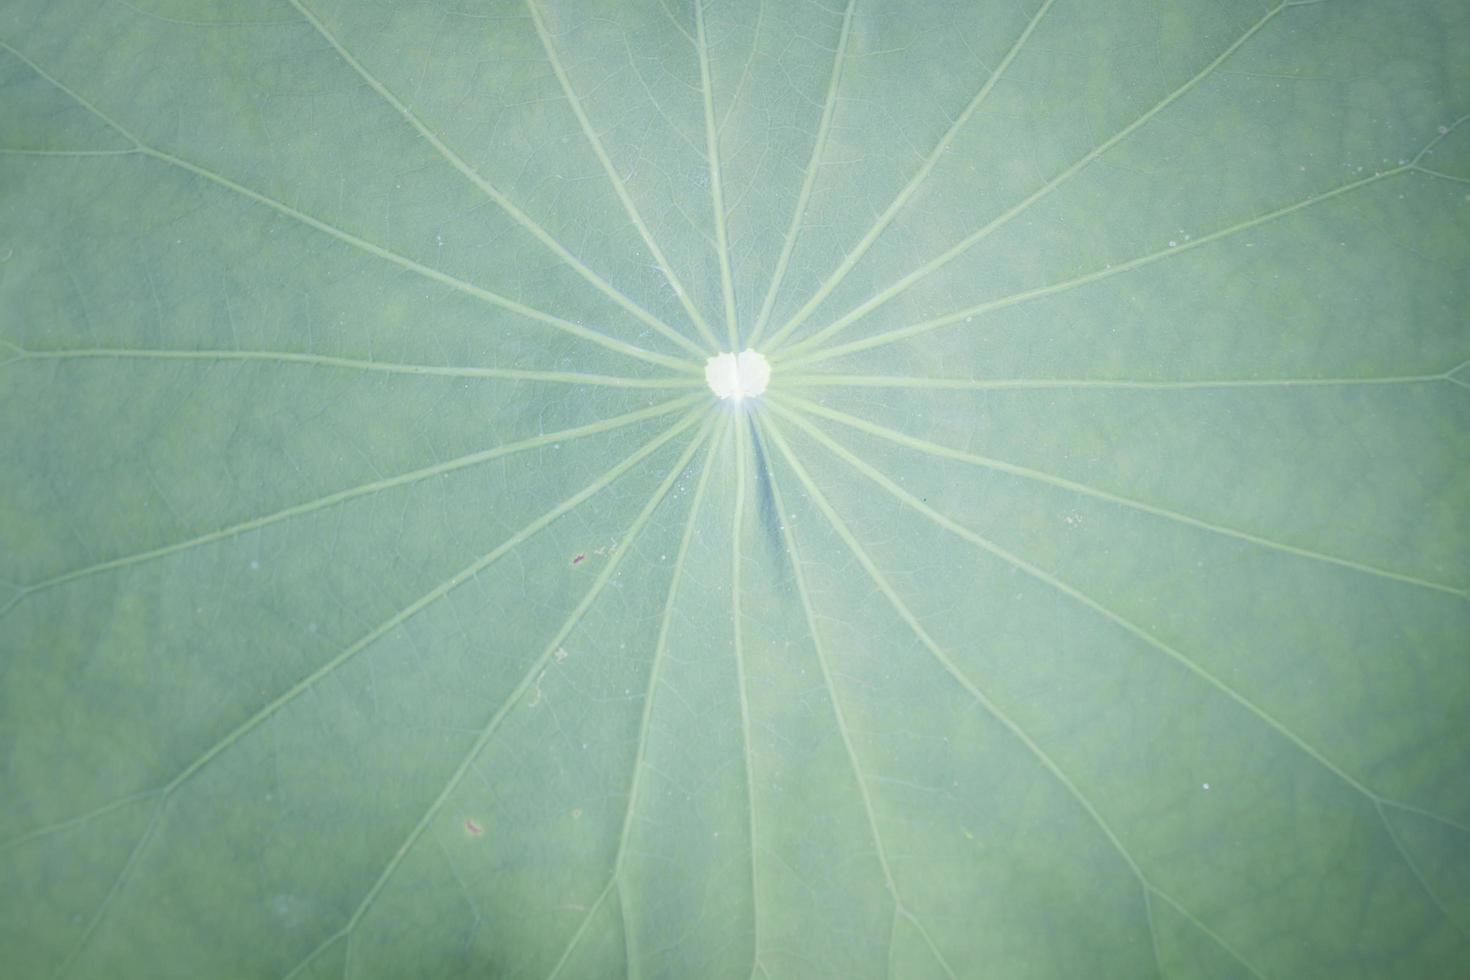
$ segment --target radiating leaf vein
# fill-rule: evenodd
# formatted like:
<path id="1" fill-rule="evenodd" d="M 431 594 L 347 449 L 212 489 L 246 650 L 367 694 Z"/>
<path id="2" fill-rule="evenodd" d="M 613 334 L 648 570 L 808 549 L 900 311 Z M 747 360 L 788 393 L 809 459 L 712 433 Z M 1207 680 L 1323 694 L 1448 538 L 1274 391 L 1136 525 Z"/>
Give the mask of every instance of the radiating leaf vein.
<path id="1" fill-rule="evenodd" d="M 1054 0 L 1044 0 L 994 70 L 989 73 L 980 88 L 936 143 L 915 173 L 807 302 L 771 337 L 768 346 L 774 350 L 814 312 L 840 284 L 888 227 L 929 177 L 956 135 L 985 101 L 1024 47 L 1053 4 Z"/>
<path id="2" fill-rule="evenodd" d="M 343 938 L 347 940 L 347 971 L 351 970 L 352 940 L 357 927 L 442 807 L 472 767 L 475 760 L 492 739 L 507 716 L 533 686 L 538 676 L 596 601 L 652 515 L 706 439 L 697 438 L 692 440 L 627 529 L 624 546 L 615 550 L 593 583 L 515 687 L 491 716 L 439 793 L 388 860 L 381 872 L 343 927 L 320 943 L 318 951 Z M 698 419 L 698 412 L 670 431 L 675 435 Z M 317 954 L 315 950 L 303 965 Z M 286 980 L 298 973 L 294 969 Z"/>
<path id="3" fill-rule="evenodd" d="M 828 340 L 873 309 L 889 301 L 917 282 L 945 265 L 1061 187 L 1090 164 L 1154 118 L 1161 112 L 1195 88 L 1270 22 L 1284 8 L 1279 5 L 1272 8 L 1203 69 L 1125 127 L 1081 157 L 1029 195 L 933 259 L 926 262 L 808 338 L 814 344 Z M 785 337 L 801 320 L 793 320 L 777 337 Z"/>
<path id="4" fill-rule="evenodd" d="M 1331 564 L 1365 574 L 1417 587 L 1459 596 L 1465 588 L 1398 572 L 1237 529 L 1029 467 L 933 443 L 793 395 L 772 397 L 812 415 L 819 416 L 937 458 L 952 460 L 1039 482 L 1179 523 L 1298 557 Z"/>
<path id="5" fill-rule="evenodd" d="M 1383 809 L 1385 805 L 1397 805 L 1349 773 L 1268 711 L 1166 642 L 1077 588 L 942 514 L 904 489 L 811 423 L 788 410 L 773 406 L 776 411 L 857 471 L 908 507 L 939 526 L 1075 600 L 1160 652 L 1249 713 L 1300 751 L 1372 803 L 1387 836 L 1394 838 Z M 1163 891 L 1144 877 L 1135 863 L 1134 868 L 1143 884 L 1163 896 Z M 1394 839 L 1395 847 L 1417 877 L 1418 871 Z M 1431 892 L 1430 896 L 1437 904 L 1439 899 Z"/>
<path id="6" fill-rule="evenodd" d="M 456 153 L 354 56 L 328 28 L 322 20 L 299 0 L 287 0 L 353 70 L 436 150 L 445 161 L 469 180 L 518 224 L 565 262 L 572 269 L 620 307 L 673 342 L 698 357 L 704 353 L 685 336 L 642 307 L 588 266 Z"/>
<path id="7" fill-rule="evenodd" d="M 331 506 L 539 447 L 610 432 L 634 424 L 663 416 L 693 405 L 701 396 L 691 395 L 579 426 L 547 433 L 473 453 L 397 475 L 357 485 L 267 514 L 167 545 L 122 556 L 60 574 L 24 587 L 8 604 L 0 609 L 0 616 L 25 597 L 88 576 L 160 558 L 229 538 Z"/>
<path id="8" fill-rule="evenodd" d="M 538 0 L 525 0 L 539 38 L 554 72 L 584 135 L 593 150 L 628 217 L 638 232 L 665 278 L 698 331 L 715 350 L 720 345 L 705 319 L 693 302 L 687 290 L 653 236 L 591 122 L 564 66 L 544 21 Z"/>
<path id="9" fill-rule="evenodd" d="M 648 739 L 661 670 L 668 648 L 668 639 L 680 586 L 703 505 L 714 463 L 720 452 L 727 429 L 716 429 L 707 437 L 710 442 L 689 506 L 689 512 L 675 557 L 644 697 L 636 749 L 618 843 L 608 881 L 597 901 L 574 932 L 547 980 L 555 980 L 567 962 L 608 891 L 620 881 L 633 823 L 632 816 L 640 801 Z M 628 948 L 628 975 L 637 976 L 636 958 L 631 953 L 634 932 L 630 909 L 626 909 L 624 917 Z"/>

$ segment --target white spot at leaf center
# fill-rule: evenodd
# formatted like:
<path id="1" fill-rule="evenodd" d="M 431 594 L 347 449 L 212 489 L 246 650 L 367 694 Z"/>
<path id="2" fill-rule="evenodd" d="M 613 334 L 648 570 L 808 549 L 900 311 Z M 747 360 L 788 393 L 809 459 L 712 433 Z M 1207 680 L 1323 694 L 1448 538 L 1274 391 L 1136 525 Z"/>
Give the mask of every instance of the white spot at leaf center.
<path id="1" fill-rule="evenodd" d="M 770 364 L 763 355 L 751 349 L 746 349 L 737 355 L 732 352 L 721 353 L 708 359 L 705 368 L 705 378 L 714 394 L 721 399 L 733 399 L 738 402 L 746 398 L 761 395 L 767 388 L 771 374 Z"/>

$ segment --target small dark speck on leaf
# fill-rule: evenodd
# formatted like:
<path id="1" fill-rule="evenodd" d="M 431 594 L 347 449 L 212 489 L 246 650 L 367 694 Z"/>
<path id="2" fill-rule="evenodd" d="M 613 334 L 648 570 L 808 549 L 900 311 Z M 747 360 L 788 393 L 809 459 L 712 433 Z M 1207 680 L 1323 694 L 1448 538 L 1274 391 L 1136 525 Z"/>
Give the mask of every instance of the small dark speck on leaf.
<path id="1" fill-rule="evenodd" d="M 575 566 L 585 561 L 587 557 L 585 553 L 578 553 L 571 559 L 571 564 Z"/>
<path id="2" fill-rule="evenodd" d="M 475 836 L 481 836 L 484 832 L 482 827 L 478 823 L 472 819 L 467 818 L 464 822 L 464 826 L 469 833 Z"/>

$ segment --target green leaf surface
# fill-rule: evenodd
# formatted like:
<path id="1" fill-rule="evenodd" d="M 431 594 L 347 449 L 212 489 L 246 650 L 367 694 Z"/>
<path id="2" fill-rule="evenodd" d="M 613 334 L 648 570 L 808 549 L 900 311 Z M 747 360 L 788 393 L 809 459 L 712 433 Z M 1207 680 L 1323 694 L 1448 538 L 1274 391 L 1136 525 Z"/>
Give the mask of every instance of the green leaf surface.
<path id="1" fill-rule="evenodd" d="M 1470 959 L 1470 8 L 1458 0 L 803 2 L 764 0 L 7 0 L 0 21 L 0 973 L 20 978 L 1451 977 Z M 772 360 L 770 389 L 738 405 L 715 399 L 702 375 L 706 357 L 751 346 Z"/>

